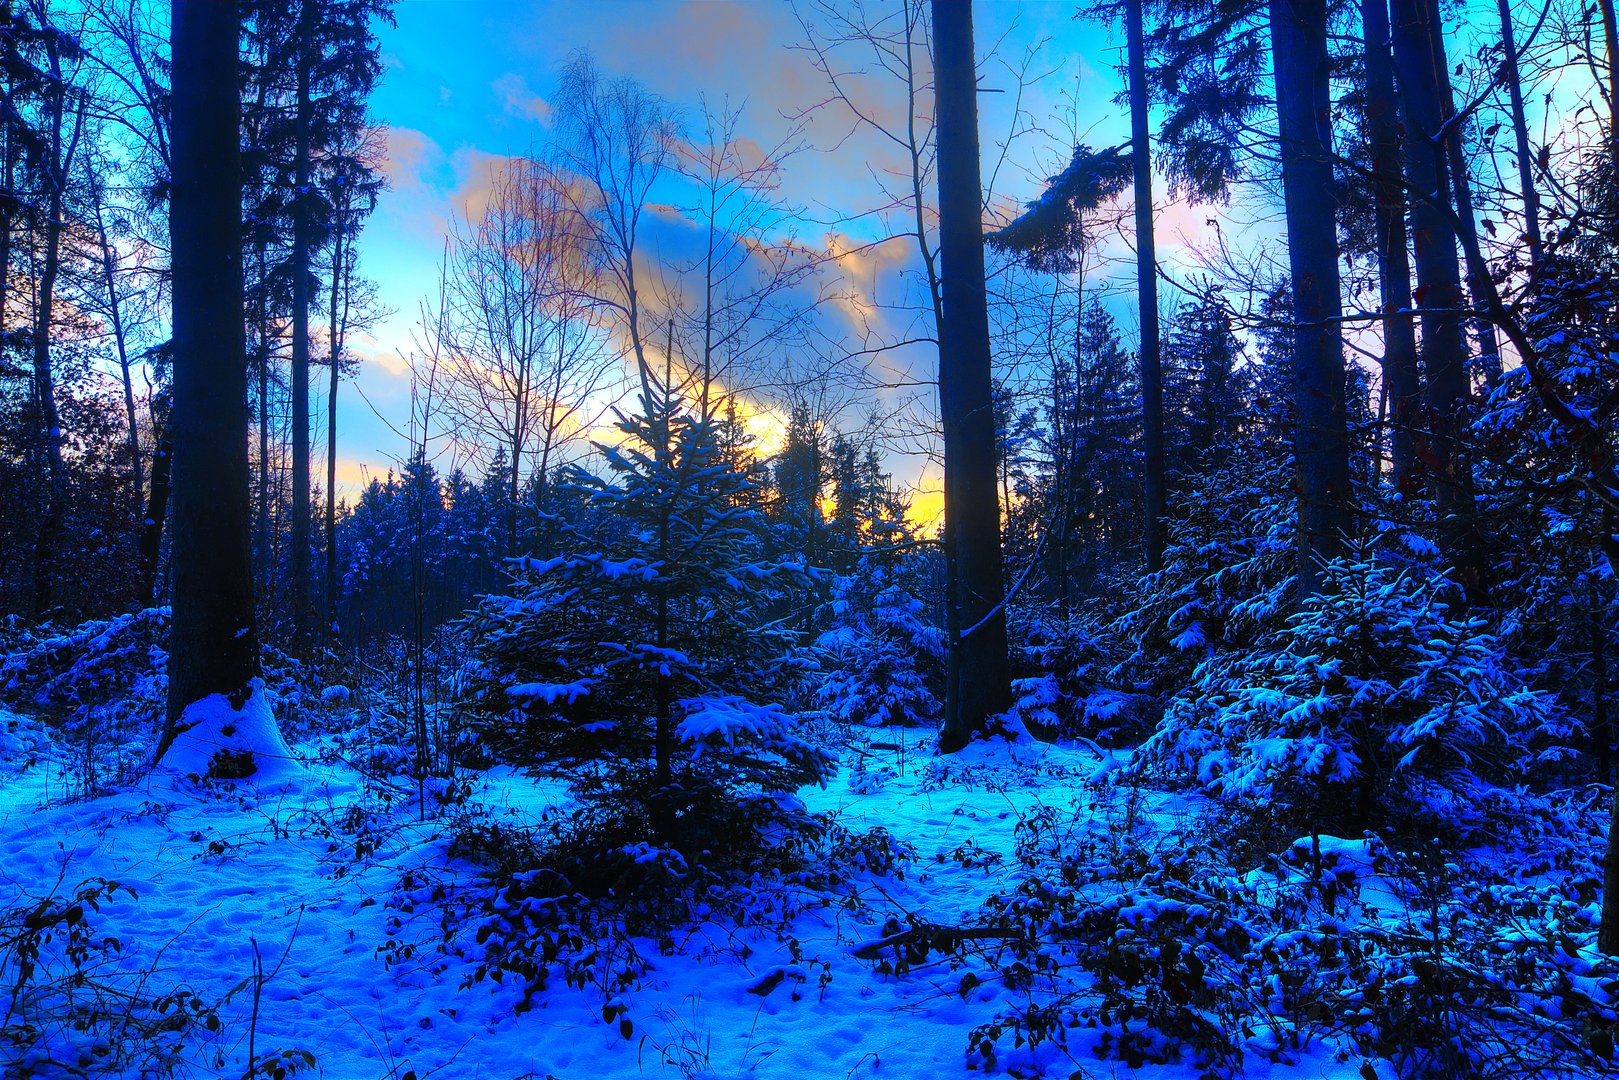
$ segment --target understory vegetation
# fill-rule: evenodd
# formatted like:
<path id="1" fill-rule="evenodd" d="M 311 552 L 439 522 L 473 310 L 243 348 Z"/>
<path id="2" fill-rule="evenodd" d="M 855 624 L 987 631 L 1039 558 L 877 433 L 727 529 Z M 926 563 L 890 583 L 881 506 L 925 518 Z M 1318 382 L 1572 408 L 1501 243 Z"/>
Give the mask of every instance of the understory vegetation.
<path id="1" fill-rule="evenodd" d="M 1596 949 L 1608 789 L 1595 781 L 1590 680 L 1566 677 L 1570 606 L 1553 594 L 1502 586 L 1493 612 L 1470 607 L 1432 545 L 1414 527 L 1387 523 L 1323 569 L 1324 591 L 1296 601 L 1283 558 L 1290 522 L 1265 506 L 1190 518 L 1173 534 L 1168 564 L 1131 595 L 1063 610 L 1030 593 L 1014 600 L 1015 705 L 996 734 L 954 759 L 932 754 L 944 669 L 928 550 L 862 539 L 843 572 L 815 566 L 786 522 L 760 507 L 758 473 L 721 451 L 723 431 L 650 389 L 604 476 L 567 479 L 576 515 L 551 521 L 553 556 L 508 561 L 509 583 L 420 644 L 267 662 L 265 684 L 310 776 L 333 769 L 355 780 L 320 810 L 280 811 L 252 838 L 197 840 L 203 866 L 286 837 L 325 843 L 317 879 L 366 881 L 382 917 L 366 950 L 399 987 L 446 984 L 458 995 L 504 994 L 515 1018 L 579 999 L 627 1046 L 641 1043 L 665 1002 L 670 964 L 750 971 L 749 995 L 823 1003 L 840 980 L 869 980 L 941 1016 L 966 1068 L 1022 1076 L 1082 1074 L 1107 1062 L 1238 1078 L 1262 1063 L 1404 1077 L 1587 1076 L 1612 1069 L 1619 967 Z M 139 889 L 64 863 L 54 889 L 21 888 L 1 922 L 8 1042 L 27 1076 L 48 1053 L 74 1076 L 183 1072 L 242 1051 L 220 1040 L 263 970 L 199 992 L 129 955 L 104 905 L 139 926 Z M 68 629 L 10 624 L 1 674 L 8 773 L 75 807 L 143 788 L 162 700 L 168 613 L 155 609 Z M 984 826 L 950 843 L 903 817 L 908 802 L 948 797 Z M 223 760 L 218 775 L 177 779 L 167 798 L 227 806 L 235 801 Z M 1200 505 L 1237 475 L 1220 464 L 1193 478 L 1186 497 Z M 309 1068 L 302 1045 L 275 1045 L 263 1070 Z M 676 1040 L 658 1052 L 703 1076 L 693 1044 Z M 239 800 L 237 813 L 269 814 L 261 798 Z"/>
<path id="2" fill-rule="evenodd" d="M 1084 0 L 1073 5 L 865 0 L 693 4 L 349 0 L 0 0 L 0 1080 L 373 1078 L 931 1080 L 960 1075 L 1187 1080 L 1570 1080 L 1619 1075 L 1619 736 L 1613 717 L 1619 578 L 1619 0 Z"/>

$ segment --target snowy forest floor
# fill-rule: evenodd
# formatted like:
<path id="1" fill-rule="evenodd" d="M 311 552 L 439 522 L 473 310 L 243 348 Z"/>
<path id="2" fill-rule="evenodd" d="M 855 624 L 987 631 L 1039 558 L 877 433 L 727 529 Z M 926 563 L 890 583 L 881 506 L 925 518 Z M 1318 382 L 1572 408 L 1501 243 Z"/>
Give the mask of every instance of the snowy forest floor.
<path id="1" fill-rule="evenodd" d="M 923 733 L 891 729 L 852 734 L 837 779 L 802 796 L 845 830 L 845 858 L 813 879 L 755 881 L 751 902 L 773 912 L 739 930 L 733 917 L 691 912 L 665 941 L 607 934 L 585 967 L 598 972 L 633 969 L 622 992 L 553 981 L 526 1005 L 520 981 L 469 980 L 483 954 L 456 898 L 477 889 L 483 868 L 455 853 L 470 820 L 509 825 L 538 821 L 567 798 L 560 785 L 505 770 L 469 774 L 469 797 L 425 816 L 405 782 L 368 779 L 312 741 L 294 746 L 305 761 L 284 783 L 202 783 L 160 772 L 97 799 L 65 798 L 69 765 L 44 724 L 0 711 L 0 948 L 10 949 L 11 1025 L 26 1013 L 37 1035 L 33 1050 L 2 1066 L 4 1075 L 316 1076 L 348 1078 L 626 1078 L 643 1076 L 932 1079 L 984 1068 L 1028 1076 L 1195 1076 L 1201 1070 L 1184 1060 L 1134 1069 L 1079 1039 L 1015 1047 L 1009 1035 L 994 1062 L 969 1055 L 970 1034 L 1009 1007 L 1027 1006 L 1031 993 L 993 965 L 997 941 L 984 940 L 977 965 L 960 949 L 861 948 L 901 928 L 983 926 L 985 905 L 1028 878 L 1029 821 L 1091 820 L 1103 835 L 1131 833 L 1172 842 L 1216 826 L 1199 804 L 1171 794 L 1087 783 L 1105 763 L 1091 750 L 1037 743 L 979 745 L 940 759 Z M 1245 1075 L 1368 1077 L 1368 1059 L 1318 1038 L 1273 1065 L 1262 1052 L 1275 1032 L 1250 1031 Z"/>

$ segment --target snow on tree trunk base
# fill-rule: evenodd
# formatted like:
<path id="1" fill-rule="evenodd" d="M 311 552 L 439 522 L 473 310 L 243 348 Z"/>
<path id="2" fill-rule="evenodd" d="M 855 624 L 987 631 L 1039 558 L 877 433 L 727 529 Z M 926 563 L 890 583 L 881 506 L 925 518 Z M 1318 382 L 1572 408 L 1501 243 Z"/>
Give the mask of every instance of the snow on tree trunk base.
<path id="1" fill-rule="evenodd" d="M 254 679 L 249 698 L 237 709 L 224 694 L 211 694 L 187 706 L 176 725 L 175 738 L 158 763 L 159 767 L 182 775 L 232 780 L 250 778 L 263 783 L 291 779 L 302 770 L 282 737 L 262 681 Z"/>

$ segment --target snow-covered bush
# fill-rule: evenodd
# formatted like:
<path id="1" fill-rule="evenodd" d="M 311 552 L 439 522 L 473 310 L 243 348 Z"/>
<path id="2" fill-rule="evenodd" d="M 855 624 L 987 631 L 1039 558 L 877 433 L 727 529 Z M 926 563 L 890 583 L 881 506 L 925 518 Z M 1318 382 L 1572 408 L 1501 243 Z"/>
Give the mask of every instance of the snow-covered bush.
<path id="1" fill-rule="evenodd" d="M 1291 459 L 1256 451 L 1252 454 L 1234 454 L 1224 463 L 1194 475 L 1173 503 L 1163 570 L 1144 579 L 1142 601 L 1109 631 L 1134 644 L 1134 652 L 1115 670 L 1114 679 L 1149 690 L 1182 687 L 1197 664 L 1219 648 L 1243 645 L 1279 624 L 1287 609 L 1294 585 L 1296 509 L 1291 499 L 1278 496 L 1292 488 Z"/>
<path id="2" fill-rule="evenodd" d="M 867 577 L 851 576 L 838 579 L 833 605 L 834 626 L 819 637 L 814 650 L 821 674 L 816 699 L 832 720 L 842 725 L 903 726 L 935 724 L 942 710 L 940 699 L 946 643 L 942 630 L 924 619 L 924 605 L 890 574 L 879 570 Z"/>
<path id="3" fill-rule="evenodd" d="M 84 794 L 95 793 L 151 760 L 167 707 L 167 666 L 170 619 L 169 608 L 150 608 L 65 629 L 46 626 L 18 638 L 11 652 L 0 657 L 0 700 L 30 711 L 55 726 L 71 755 L 65 763 Z M 306 729 L 320 710 L 318 688 L 323 677 L 314 665 L 268 647 L 262 650 L 263 688 L 282 728 Z"/>
<path id="4" fill-rule="evenodd" d="M 1221 795 L 1273 806 L 1293 806 L 1306 822 L 1355 830 L 1414 818 L 1466 827 L 1491 786 L 1518 783 L 1541 762 L 1558 758 L 1572 726 L 1552 697 L 1533 688 L 1480 619 L 1461 609 L 1459 593 L 1431 558 L 1395 558 L 1367 546 L 1323 569 L 1324 592 L 1306 600 L 1285 624 L 1241 652 L 1214 654 L 1199 667 L 1190 685 L 1170 703 L 1156 733 L 1143 745 L 1139 760 L 1151 775 Z"/>
<path id="5" fill-rule="evenodd" d="M 94 620 L 66 630 L 46 626 L 17 642 L 16 650 L 0 658 L 0 699 L 33 712 L 57 727 L 59 740 L 71 750 L 67 764 L 83 794 L 95 793 L 133 769 L 151 754 L 166 707 L 169 616 L 167 608 L 151 608 L 105 620 Z"/>
<path id="6" fill-rule="evenodd" d="M 1019 833 L 1020 878 L 1014 892 L 987 901 L 978 927 L 909 936 L 913 963 L 942 950 L 962 966 L 961 993 L 993 1004 L 994 1015 L 971 1031 L 968 1064 L 1028 1075 L 1060 1074 L 1097 1057 L 1130 1065 L 1188 1063 L 1205 1077 L 1239 1077 L 1258 1065 L 1318 1068 L 1317 1061 L 1363 1062 L 1362 1075 L 1440 1078 L 1501 1076 L 1566 1077 L 1593 1075 L 1611 1061 L 1619 967 L 1595 951 L 1595 914 L 1585 873 L 1519 874 L 1506 851 L 1470 860 L 1435 852 L 1400 856 L 1372 837 L 1352 841 L 1319 834 L 1299 839 L 1255 868 L 1234 866 L 1226 839 L 1202 821 L 1163 831 L 1136 817 L 1089 809 L 1070 818 L 1046 811 L 1023 820 Z"/>
<path id="7" fill-rule="evenodd" d="M 1009 633 L 1013 644 L 1014 684 L 1018 719 L 1032 731 L 1070 737 L 1081 736 L 1111 740 L 1138 723 L 1139 697 L 1106 685 L 1107 673 L 1113 665 L 1115 649 L 1104 628 L 1085 614 L 1070 614 L 1066 619 L 1047 608 L 1015 607 L 1010 612 Z"/>

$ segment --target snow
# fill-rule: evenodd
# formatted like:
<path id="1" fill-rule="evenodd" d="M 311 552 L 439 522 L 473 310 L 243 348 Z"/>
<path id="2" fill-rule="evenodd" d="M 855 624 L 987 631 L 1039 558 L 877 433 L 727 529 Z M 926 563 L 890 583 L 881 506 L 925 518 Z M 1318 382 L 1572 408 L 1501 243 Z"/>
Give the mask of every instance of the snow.
<path id="1" fill-rule="evenodd" d="M 251 760 L 251 775 L 260 783 L 272 783 L 296 778 L 302 771 L 298 760 L 283 740 L 278 728 L 269 696 L 260 680 L 254 680 L 250 696 L 237 708 L 223 694 L 212 694 L 185 707 L 176 725 L 177 735 L 159 764 L 162 768 L 184 776 L 205 777 L 215 770 L 218 755 L 245 755 Z"/>
<path id="2" fill-rule="evenodd" d="M 676 932 L 672 950 L 635 938 L 633 946 L 651 966 L 618 994 L 564 985 L 560 977 L 534 996 L 525 1010 L 522 987 L 484 981 L 465 986 L 478 959 L 468 928 L 444 924 L 452 909 L 442 898 L 479 887 L 479 869 L 454 854 L 455 814 L 424 812 L 397 788 L 320 757 L 314 743 L 289 748 L 266 731 L 268 697 L 260 690 L 240 710 L 208 698 L 185 713 L 192 727 L 165 766 L 122 792 L 84 801 L 62 801 L 41 777 L 56 755 L 47 731 L 24 717 L 0 716 L 8 754 L 0 761 L 0 912 L 105 877 L 120 885 L 88 917 L 98 935 L 117 936 L 124 951 L 93 957 L 101 983 L 142 979 L 143 993 L 156 997 L 183 984 L 217 1010 L 217 1031 L 199 1025 L 185 1034 L 184 1065 L 195 1075 L 244 1076 L 251 1031 L 256 1054 L 308 1051 L 317 1062 L 309 1075 L 335 1078 L 426 1076 L 639 1078 L 644 1076 L 937 1080 L 968 1075 L 967 1033 L 1018 1002 L 1021 994 L 990 971 L 959 968 L 937 952 L 896 974 L 854 954 L 897 926 L 973 926 L 994 896 L 1010 896 L 1030 872 L 1019 860 L 1020 824 L 1046 813 L 1077 822 L 1131 808 L 1121 820 L 1144 836 L 1185 826 L 1201 801 L 1172 793 L 1092 787 L 1089 780 L 1127 767 L 1128 755 L 1024 740 L 978 742 L 945 759 L 936 755 L 931 733 L 857 728 L 844 750 L 858 764 L 801 797 L 853 837 L 882 829 L 896 850 L 914 849 L 914 858 L 887 861 L 859 845 L 835 885 L 784 894 L 780 931 L 738 926 L 698 909 Z M 1251 879 L 1279 889 L 1316 871 L 1359 888 L 1363 906 L 1394 911 L 1404 903 L 1368 839 L 1302 838 Z M 569 812 L 567 789 L 558 781 L 499 768 L 466 776 L 466 812 L 491 825 L 537 823 L 548 814 Z M 1008 1038 L 996 1068 L 1043 1076 L 1188 1078 L 1198 1075 L 1188 1061 L 1136 1071 L 1112 1060 L 1098 1060 L 1085 1043 L 1013 1049 Z M 684 702 L 683 738 L 700 741 L 750 738 L 786 719 L 777 707 L 714 697 Z M 1293 1054 L 1297 1066 L 1270 1065 L 1256 1055 L 1249 1077 L 1306 1075 L 1338 1080 L 1360 1076 L 1358 1057 L 1340 1062 L 1318 1041 Z M 209 739 L 253 750 L 261 771 L 237 784 L 178 782 L 177 773 L 207 771 Z M 1173 908 L 1194 916 L 1204 908 L 1143 893 L 1127 902 L 1125 925 L 1146 927 Z M 625 848 L 636 864 L 687 872 L 679 853 L 648 844 Z M 1252 1030 L 1250 1050 L 1280 1049 L 1288 1031 L 1278 1024 Z M 62 1026 L 45 1041 L 57 1058 L 86 1049 Z M 467 932 L 449 952 L 436 947 L 446 929 Z M 1283 934 L 1269 944 L 1282 951 L 1299 943 Z"/>
<path id="3" fill-rule="evenodd" d="M 594 680 L 588 679 L 581 679 L 566 683 L 529 683 L 513 685 L 505 689 L 508 696 L 519 698 L 535 698 L 550 706 L 560 702 L 569 704 L 589 694 Z"/>
<path id="4" fill-rule="evenodd" d="M 261 773 L 229 788 L 176 784 L 161 770 L 131 790 L 85 802 L 41 806 L 42 788 L 9 774 L 0 781 L 0 908 L 99 875 L 124 885 L 93 917 L 96 927 L 125 943 L 103 974 L 152 972 L 153 990 L 184 981 L 207 1001 L 221 1001 L 218 1033 L 199 1032 L 189 1053 L 203 1074 L 244 1074 L 252 994 L 236 987 L 252 977 L 255 946 L 266 970 L 255 1037 L 256 1050 L 308 1050 L 321 1076 L 481 1075 L 628 1078 L 648 1075 L 932 1078 L 962 1071 L 965 1032 L 981 1017 L 947 987 L 944 970 L 903 979 L 879 975 L 850 951 L 898 910 L 950 922 L 967 916 L 1004 881 L 1018 808 L 1038 802 L 1042 793 L 1017 779 L 1038 759 L 1046 771 L 1085 767 L 1086 755 L 1034 747 L 973 747 L 944 767 L 891 755 L 897 776 L 883 792 L 859 795 L 842 782 L 806 793 L 813 809 L 835 813 L 851 830 L 880 825 L 919 845 L 916 874 L 867 876 L 849 885 L 849 901 L 809 906 L 791 926 L 795 945 L 743 936 L 727 925 L 699 922 L 689 930 L 680 955 L 654 956 L 654 967 L 625 1001 L 632 1037 L 602 1019 L 601 998 L 559 985 L 540 994 L 532 1011 L 514 1016 L 520 994 L 513 986 L 460 988 L 470 961 L 425 950 L 389 969 L 378 951 L 399 917 L 393 939 L 424 937 L 437 924 L 429 903 L 400 900 L 400 880 L 468 884 L 472 868 L 449 856 L 446 823 L 379 809 L 363 778 L 337 764 L 296 765 L 296 755 L 265 733 L 269 702 L 261 691 L 237 711 L 221 698 L 205 699 L 184 714 L 192 729 L 164 762 L 169 771 L 206 772 L 212 738 L 255 751 Z M 477 795 L 499 820 L 535 820 L 561 797 L 557 786 L 499 770 L 482 779 Z M 687 715 L 697 732 L 721 733 L 745 714 L 732 703 L 712 703 Z M 1002 857 L 988 868 L 960 866 L 947 853 L 973 843 Z M 336 828 L 354 806 L 374 819 L 362 838 Z M 301 769 L 306 782 L 290 787 L 273 782 Z M 633 858 L 656 860 L 666 854 L 648 846 Z M 970 789 L 941 786 L 948 776 L 970 781 Z"/>

